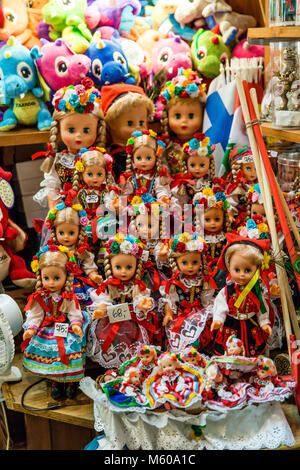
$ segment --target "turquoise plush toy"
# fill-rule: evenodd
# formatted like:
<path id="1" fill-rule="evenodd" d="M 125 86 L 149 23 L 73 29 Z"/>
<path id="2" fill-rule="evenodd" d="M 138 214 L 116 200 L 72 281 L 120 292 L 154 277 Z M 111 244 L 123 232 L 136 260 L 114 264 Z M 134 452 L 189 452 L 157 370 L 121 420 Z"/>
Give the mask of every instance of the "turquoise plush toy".
<path id="1" fill-rule="evenodd" d="M 35 60 L 41 57 L 37 45 L 30 50 L 17 42 L 15 38 L 11 36 L 5 46 L 0 49 L 0 54 L 1 104 L 10 107 L 3 113 L 3 119 L 0 123 L 0 131 L 8 131 L 14 128 L 18 123 L 27 126 L 37 126 L 39 130 L 49 130 L 51 126 L 52 118 L 43 100 L 43 92 L 38 83 L 38 78 L 35 64 Z"/>
<path id="2" fill-rule="evenodd" d="M 231 59 L 231 50 L 224 42 L 222 36 L 219 35 L 209 30 L 205 30 L 200 28 L 194 36 L 192 41 L 191 48 L 192 59 L 194 68 L 205 77 L 212 79 L 219 75 L 220 71 L 220 64 L 226 62 L 226 59 Z"/>
<path id="3" fill-rule="evenodd" d="M 76 53 L 84 53 L 87 49 L 91 40 L 92 35 L 84 20 L 87 4 L 86 0 L 51 0 L 42 8 L 43 20 L 51 26 L 51 30 L 49 34 L 50 39 L 54 41 L 60 37 L 62 37 L 69 42 L 72 50 Z"/>

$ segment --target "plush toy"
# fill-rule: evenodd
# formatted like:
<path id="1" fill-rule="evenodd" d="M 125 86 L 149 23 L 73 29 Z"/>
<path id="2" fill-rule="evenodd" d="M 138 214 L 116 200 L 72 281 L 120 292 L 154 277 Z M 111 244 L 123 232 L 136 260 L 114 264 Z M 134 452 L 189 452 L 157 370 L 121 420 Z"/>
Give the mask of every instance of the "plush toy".
<path id="1" fill-rule="evenodd" d="M 89 28 L 93 30 L 99 26 L 111 26 L 121 31 L 129 31 L 133 25 L 136 17 L 141 12 L 141 3 L 137 0 L 117 0 L 113 1 L 109 0 L 96 0 L 88 6 L 85 11 L 85 20 Z"/>
<path id="2" fill-rule="evenodd" d="M 27 239 L 27 234 L 20 229 L 9 217 L 9 210 L 14 206 L 14 194 L 11 186 L 9 182 L 12 176 L 12 173 L 4 171 L 0 166 L 0 282 L 9 276 L 13 283 L 19 287 L 28 288 L 33 287 L 36 281 L 35 276 L 27 270 L 26 265 L 23 259 L 15 253 L 23 249 L 25 246 Z"/>
<path id="3" fill-rule="evenodd" d="M 53 93 L 64 86 L 75 85 L 79 84 L 84 77 L 88 74 L 91 64 L 91 60 L 86 55 L 80 54 L 75 54 L 72 50 L 69 45 L 64 39 L 61 38 L 52 43 L 42 39 L 42 46 L 40 50 L 41 56 L 36 62 L 38 70 L 44 80 Z"/>
<path id="4" fill-rule="evenodd" d="M 40 43 L 38 37 L 34 35 L 30 27 L 29 22 L 28 10 L 27 9 L 24 0 L 2 0 L 0 8 L 1 12 L 2 21 L 0 23 L 0 40 L 3 41 L 8 39 L 12 36 L 16 37 L 20 43 L 29 48 L 35 45 L 39 45 Z"/>
<path id="5" fill-rule="evenodd" d="M 144 60 L 146 64 L 148 70 L 150 70 L 152 65 L 152 57 L 153 49 L 155 45 L 159 40 L 164 38 L 166 36 L 161 33 L 160 32 L 153 29 L 150 29 L 146 31 L 137 39 L 137 44 L 140 45 L 144 53 Z"/>
<path id="6" fill-rule="evenodd" d="M 196 0 L 192 2 L 189 0 L 181 0 L 178 5 L 174 13 L 174 17 L 181 27 L 183 27 L 188 24 L 191 28 L 196 29 L 203 27 L 207 24 L 202 14 L 203 9 L 207 6 L 208 2 L 207 0 Z"/>
<path id="7" fill-rule="evenodd" d="M 74 52 L 77 53 L 84 53 L 88 47 L 92 37 L 92 35 L 84 20 L 84 14 L 86 6 L 86 0 L 51 0 L 43 7 L 42 12 L 44 20 L 52 27 L 49 35 L 52 40 L 55 40 L 62 37 L 69 41 Z"/>
<path id="8" fill-rule="evenodd" d="M 232 52 L 232 57 L 242 58 L 246 58 L 248 59 L 254 57 L 260 57 L 264 58 L 265 49 L 263 45 L 259 45 L 249 44 L 247 40 L 248 39 L 243 39 L 235 46 Z"/>
<path id="9" fill-rule="evenodd" d="M 153 29 L 158 30 L 162 22 L 167 19 L 169 15 L 174 13 L 179 4 L 179 0 L 158 0 L 156 4 L 153 8 L 151 12 L 152 26 Z"/>
<path id="10" fill-rule="evenodd" d="M 12 129 L 19 123 L 25 125 L 32 126 L 36 124 L 39 130 L 46 130 L 50 129 L 52 118 L 43 100 L 43 92 L 38 83 L 38 78 L 35 64 L 35 60 L 41 57 L 37 45 L 29 51 L 25 46 L 16 44 L 16 39 L 12 36 L 5 46 L 0 49 L 0 65 L 4 96 L 3 100 L 3 104 L 10 107 L 4 112 L 3 119 L 0 125 L 0 131 L 6 131 Z"/>
<path id="11" fill-rule="evenodd" d="M 222 36 L 221 36 L 210 31 L 205 31 L 204 29 L 200 29 L 194 36 L 191 46 L 192 57 L 194 68 L 205 77 L 212 79 L 219 75 L 220 64 L 226 62 L 226 59 L 230 59 L 231 55 L 231 52 L 229 48 L 224 42 Z"/>
<path id="12" fill-rule="evenodd" d="M 117 83 L 124 83 L 135 84 L 135 79 L 130 75 L 128 62 L 122 48 L 118 42 L 113 37 L 110 41 L 101 39 L 100 34 L 96 32 L 85 54 L 91 59 L 91 67 L 89 75 L 93 80 L 96 86 L 101 87 L 104 85 L 109 85 Z"/>
<path id="13" fill-rule="evenodd" d="M 242 34 L 246 32 L 248 28 L 255 27 L 257 23 L 256 19 L 253 16 L 240 14 L 232 11 L 232 7 L 223 0 L 214 0 L 207 2 L 209 4 L 203 9 L 202 14 L 206 21 L 208 28 L 213 29 L 217 25 L 219 25 L 221 33 L 223 37 L 224 43 L 228 45 L 232 43 L 233 40 L 239 38 Z"/>
<path id="14" fill-rule="evenodd" d="M 181 67 L 188 69 L 192 68 L 192 61 L 190 48 L 187 43 L 177 36 L 170 32 L 168 39 L 161 39 L 154 45 L 152 55 L 152 77 L 162 70 L 166 70 L 166 81 L 170 80 L 177 75 L 178 69 Z"/>
<path id="15" fill-rule="evenodd" d="M 43 19 L 42 13 L 42 9 L 47 2 L 48 4 L 48 0 L 26 0 L 25 4 L 26 4 L 27 11 L 28 15 L 28 26 L 35 37 L 39 39 L 40 38 L 39 33 L 39 26 Z"/>

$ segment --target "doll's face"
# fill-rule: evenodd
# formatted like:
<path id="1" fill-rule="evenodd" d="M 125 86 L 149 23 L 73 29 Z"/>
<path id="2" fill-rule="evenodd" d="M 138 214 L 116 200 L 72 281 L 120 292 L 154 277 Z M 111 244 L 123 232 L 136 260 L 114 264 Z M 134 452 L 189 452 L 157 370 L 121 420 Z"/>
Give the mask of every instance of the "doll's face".
<path id="1" fill-rule="evenodd" d="M 98 119 L 94 115 L 90 114 L 85 114 L 71 113 L 67 115 L 59 121 L 60 129 L 60 133 L 61 139 L 64 143 L 69 151 L 73 154 L 78 153 L 81 148 L 87 148 L 93 145 L 96 139 L 97 135 Z"/>
<path id="2" fill-rule="evenodd" d="M 242 351 L 242 348 L 236 344 L 232 343 L 227 346 L 227 355 L 234 356 L 241 355 Z"/>
<path id="3" fill-rule="evenodd" d="M 203 108 L 200 102 L 179 102 L 171 105 L 168 111 L 168 121 L 170 130 L 174 132 L 179 139 L 186 141 L 190 140 L 196 132 L 202 129 L 203 115 Z"/>
<path id="4" fill-rule="evenodd" d="M 152 239 L 156 239 L 159 235 L 159 219 L 156 217 L 152 215 L 146 214 L 141 214 L 136 217 L 136 229 L 138 234 L 141 238 L 145 240 Z"/>
<path id="5" fill-rule="evenodd" d="M 194 357 L 189 357 L 188 356 L 187 361 L 189 364 L 198 365 L 199 358 L 196 356 L 192 356 Z"/>
<path id="6" fill-rule="evenodd" d="M 151 148 L 146 146 L 142 146 L 144 147 L 140 147 L 134 152 L 133 157 L 133 162 L 138 170 L 148 171 L 153 169 L 156 163 L 156 157 L 154 149 Z"/>
<path id="7" fill-rule="evenodd" d="M 270 375 L 271 375 L 269 370 L 258 369 L 257 371 L 257 375 L 259 379 L 264 379 L 268 377 L 270 377 Z"/>
<path id="8" fill-rule="evenodd" d="M 293 182 L 296 176 L 296 170 L 286 165 L 281 167 L 280 175 L 281 179 L 285 182 Z"/>
<path id="9" fill-rule="evenodd" d="M 176 370 L 177 366 L 177 361 L 175 361 L 168 357 L 165 357 L 160 363 L 160 367 L 163 374 L 169 375 L 173 373 Z"/>
<path id="10" fill-rule="evenodd" d="M 155 361 L 156 356 L 155 352 L 152 351 L 148 353 L 143 353 L 145 354 L 141 355 L 141 361 L 144 365 L 148 365 Z"/>
<path id="11" fill-rule="evenodd" d="M 127 141 L 131 137 L 132 132 L 136 131 L 147 130 L 148 126 L 148 114 L 147 110 L 145 106 L 141 105 L 142 106 L 135 106 L 131 109 L 125 111 L 110 121 L 108 126 L 113 143 L 118 144 L 126 145 Z"/>
<path id="12" fill-rule="evenodd" d="M 66 271 L 63 269 L 59 267 L 55 266 L 47 266 L 49 267 L 44 267 L 41 271 L 41 275 L 42 283 L 43 287 L 51 292 L 55 292 L 61 290 L 64 286 L 66 281 L 67 275 Z"/>
<path id="13" fill-rule="evenodd" d="M 224 213 L 222 209 L 217 208 L 213 208 L 211 209 L 205 210 L 204 215 L 204 230 L 211 232 L 217 232 L 223 228 L 224 217 Z"/>
<path id="14" fill-rule="evenodd" d="M 56 227 L 56 236 L 58 243 L 64 246 L 69 247 L 75 245 L 78 239 L 79 233 L 79 226 L 74 224 L 64 223 L 62 223 Z"/>
<path id="15" fill-rule="evenodd" d="M 131 375 L 129 379 L 129 382 L 134 385 L 140 385 L 140 373 L 137 371 Z"/>
<path id="16" fill-rule="evenodd" d="M 136 270 L 137 260 L 135 256 L 127 254 L 119 254 L 111 257 L 111 265 L 113 277 L 114 277 L 123 281 L 127 281 L 133 278 Z"/>
<path id="17" fill-rule="evenodd" d="M 237 252 L 232 255 L 229 264 L 229 273 L 231 274 L 232 280 L 236 283 L 240 285 L 246 285 L 251 279 L 255 273 L 257 269 L 257 265 L 247 258 L 243 256 L 242 250 Z"/>
<path id="18" fill-rule="evenodd" d="M 198 179 L 208 174 L 210 163 L 210 159 L 208 156 L 204 156 L 194 155 L 195 156 L 190 156 L 187 160 L 187 168 L 188 172 L 192 174 L 193 176 L 194 177 Z"/>
<path id="19" fill-rule="evenodd" d="M 252 219 L 254 215 L 261 215 L 263 218 L 263 223 L 267 224 L 267 221 L 266 212 L 263 204 L 256 203 L 252 203 L 254 204 L 251 204 L 251 209 L 250 213 Z"/>
<path id="20" fill-rule="evenodd" d="M 93 165 L 91 166 L 87 166 L 82 174 L 82 178 L 85 183 L 90 187 L 97 187 L 101 185 L 105 180 L 106 176 L 106 172 L 104 168 L 98 165 Z"/>
<path id="21" fill-rule="evenodd" d="M 249 184 L 256 182 L 257 178 L 257 175 L 254 162 L 250 163 L 243 163 L 241 166 L 241 168 L 244 174 L 245 178 Z"/>
<path id="22" fill-rule="evenodd" d="M 179 270 L 185 275 L 191 275 L 189 276 L 195 275 L 198 273 L 201 268 L 202 263 L 201 262 L 201 254 L 197 252 L 191 252 L 180 256 L 176 259 Z"/>

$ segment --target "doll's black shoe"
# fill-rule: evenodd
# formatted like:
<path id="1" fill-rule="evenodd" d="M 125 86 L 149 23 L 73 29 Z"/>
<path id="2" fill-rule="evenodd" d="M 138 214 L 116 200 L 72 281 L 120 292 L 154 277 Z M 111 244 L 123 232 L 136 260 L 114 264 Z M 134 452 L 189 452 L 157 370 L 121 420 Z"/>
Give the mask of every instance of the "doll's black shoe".
<path id="1" fill-rule="evenodd" d="M 57 400 L 63 396 L 64 392 L 64 383 L 54 382 L 52 382 L 51 387 L 51 397 L 55 400 Z"/>
<path id="2" fill-rule="evenodd" d="M 78 385 L 79 384 L 70 382 L 66 386 L 65 393 L 67 398 L 73 399 L 76 396 L 78 388 Z"/>

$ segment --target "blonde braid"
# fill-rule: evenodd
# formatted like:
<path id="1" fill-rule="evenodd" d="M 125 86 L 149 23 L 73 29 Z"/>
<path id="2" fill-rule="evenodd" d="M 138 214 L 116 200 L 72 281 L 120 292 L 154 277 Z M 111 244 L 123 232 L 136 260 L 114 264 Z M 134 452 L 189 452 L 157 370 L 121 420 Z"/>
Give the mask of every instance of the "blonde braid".
<path id="1" fill-rule="evenodd" d="M 74 276 L 73 274 L 68 272 L 64 291 L 65 293 L 69 293 L 73 292 L 73 286 Z M 70 312 L 71 305 L 72 299 L 64 299 L 61 306 L 61 312 L 66 313 L 66 314 Z"/>
<path id="2" fill-rule="evenodd" d="M 128 153 L 126 159 L 126 170 L 124 170 L 128 173 L 131 173 L 133 171 L 132 166 L 132 164 L 133 154 Z"/>
<path id="3" fill-rule="evenodd" d="M 111 255 L 110 255 L 106 253 L 104 257 L 104 265 L 105 279 L 108 280 L 112 278 L 113 277 L 112 274 L 111 265 L 110 261 Z M 112 300 L 118 296 L 118 292 L 116 288 L 113 286 L 109 286 L 110 285 L 107 286 L 110 297 Z"/>
<path id="4" fill-rule="evenodd" d="M 80 226 L 79 234 L 78 236 L 77 247 L 83 244 L 85 239 L 85 226 Z M 80 254 L 77 253 L 77 256 L 82 260 L 88 258 L 89 254 L 89 253 L 88 249 L 86 249 Z"/>
<path id="5" fill-rule="evenodd" d="M 211 155 L 210 158 L 210 163 L 209 167 L 210 173 L 210 180 L 213 182 L 215 178 L 215 164 L 213 155 Z"/>
<path id="6" fill-rule="evenodd" d="M 167 135 L 166 139 L 165 140 L 166 146 L 170 143 L 169 130 L 168 112 L 166 107 L 165 106 L 162 112 L 161 117 L 160 123 L 161 122 L 162 133 Z"/>
<path id="7" fill-rule="evenodd" d="M 38 271 L 36 273 L 36 277 L 37 281 L 36 279 L 35 291 L 39 291 L 42 290 L 43 286 L 42 283 L 41 272 L 39 268 Z"/>
<path id="8" fill-rule="evenodd" d="M 72 189 L 78 193 L 79 191 L 81 181 L 81 177 L 80 172 L 79 172 L 75 169 L 73 174 L 72 185 Z"/>
<path id="9" fill-rule="evenodd" d="M 223 229 L 225 224 L 225 231 L 226 233 L 231 231 L 231 224 L 229 216 L 228 211 L 226 208 L 224 211 L 224 218 Z"/>
<path id="10" fill-rule="evenodd" d="M 142 267 L 143 263 L 141 259 L 139 259 L 141 258 L 137 259 L 137 265 L 135 275 L 135 280 L 141 280 Z M 141 293 L 138 285 L 135 285 L 133 289 L 133 294 L 132 292 L 133 297 L 137 296 Z"/>
<path id="11" fill-rule="evenodd" d="M 50 131 L 49 144 L 50 142 L 50 149 L 53 154 L 56 154 L 58 149 L 58 143 L 59 125 L 59 121 L 57 120 L 53 120 L 51 124 Z M 49 173 L 51 170 L 54 163 L 55 157 L 49 156 L 43 161 L 43 162 L 40 168 L 44 173 Z"/>
<path id="12" fill-rule="evenodd" d="M 104 119 L 105 118 L 99 118 L 98 122 L 97 131 L 97 136 L 94 144 L 96 147 L 105 148 L 106 146 L 106 123 Z"/>

